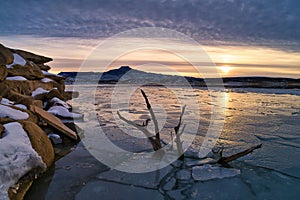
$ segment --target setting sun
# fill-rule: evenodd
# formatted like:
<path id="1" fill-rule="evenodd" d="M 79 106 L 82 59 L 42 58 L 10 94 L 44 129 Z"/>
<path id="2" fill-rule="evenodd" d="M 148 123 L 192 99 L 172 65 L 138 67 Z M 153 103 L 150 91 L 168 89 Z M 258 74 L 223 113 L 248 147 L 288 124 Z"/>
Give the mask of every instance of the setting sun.
<path id="1" fill-rule="evenodd" d="M 233 69 L 229 66 L 223 66 L 219 67 L 219 69 L 222 73 L 223 74 L 227 74 Z"/>

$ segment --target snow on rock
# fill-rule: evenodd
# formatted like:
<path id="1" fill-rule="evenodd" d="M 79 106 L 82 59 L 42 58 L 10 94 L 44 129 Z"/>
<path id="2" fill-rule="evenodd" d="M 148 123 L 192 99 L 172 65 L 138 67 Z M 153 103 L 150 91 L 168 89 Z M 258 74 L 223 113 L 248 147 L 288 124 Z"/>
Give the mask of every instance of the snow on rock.
<path id="1" fill-rule="evenodd" d="M 233 177 L 240 174 L 240 170 L 236 169 L 226 168 L 217 166 L 209 165 L 204 165 L 202 166 L 197 166 L 192 168 L 192 176 L 195 180 L 202 181 L 206 181 L 214 179 L 221 179 L 226 178 Z"/>
<path id="2" fill-rule="evenodd" d="M 81 114 L 80 114 L 69 112 L 70 111 L 66 108 L 62 106 L 51 106 L 53 107 L 49 108 L 48 112 L 52 114 L 57 116 L 67 118 L 80 119 L 84 116 Z"/>
<path id="3" fill-rule="evenodd" d="M 48 93 L 50 91 L 48 91 L 44 89 L 39 87 L 40 88 L 35 89 L 32 93 L 32 97 L 34 97 L 40 94 Z"/>
<path id="4" fill-rule="evenodd" d="M 24 120 L 28 118 L 29 117 L 28 113 L 17 110 L 5 105 L 0 105 L 0 117 L 2 118 L 6 118 L 6 117 L 11 119 L 18 120 Z"/>
<path id="5" fill-rule="evenodd" d="M 22 104 L 17 104 L 13 106 L 26 110 L 27 110 L 27 106 L 26 106 Z"/>
<path id="6" fill-rule="evenodd" d="M 6 105 L 12 105 L 15 103 L 9 100 L 10 99 L 3 98 L 2 97 L 1 104 Z"/>
<path id="7" fill-rule="evenodd" d="M 17 64 L 23 66 L 26 64 L 26 60 L 19 55 L 15 53 L 13 54 L 14 58 L 14 62 L 12 64 L 8 65 L 7 64 L 7 68 L 12 68 L 14 64 L 15 65 Z"/>
<path id="8" fill-rule="evenodd" d="M 7 192 L 10 186 L 14 185 L 20 178 L 33 169 L 39 167 L 43 170 L 45 170 L 46 166 L 42 159 L 32 147 L 29 138 L 27 134 L 24 130 L 20 123 L 16 122 L 12 122 L 4 125 L 5 129 L 4 136 L 0 141 L 0 188 L 0 199 L 8 199 Z"/>
<path id="9" fill-rule="evenodd" d="M 21 76 L 14 76 L 12 77 L 6 77 L 6 80 L 21 81 L 26 81 L 27 79 L 25 77 Z"/>
<path id="10" fill-rule="evenodd" d="M 71 109 L 71 106 L 65 102 L 60 99 L 56 97 L 52 98 L 50 101 L 50 103 L 53 103 L 55 105 L 60 105 L 68 109 Z"/>
<path id="11" fill-rule="evenodd" d="M 61 144 L 63 142 L 61 137 L 57 134 L 56 134 L 50 133 L 52 134 L 48 134 L 48 138 L 56 145 L 57 144 Z"/>
<path id="12" fill-rule="evenodd" d="M 44 75 L 53 76 L 62 77 L 62 76 L 55 74 L 42 70 L 42 72 Z"/>
<path id="13" fill-rule="evenodd" d="M 44 78 L 40 80 L 41 82 L 45 83 L 54 82 L 52 79 L 48 78 Z"/>

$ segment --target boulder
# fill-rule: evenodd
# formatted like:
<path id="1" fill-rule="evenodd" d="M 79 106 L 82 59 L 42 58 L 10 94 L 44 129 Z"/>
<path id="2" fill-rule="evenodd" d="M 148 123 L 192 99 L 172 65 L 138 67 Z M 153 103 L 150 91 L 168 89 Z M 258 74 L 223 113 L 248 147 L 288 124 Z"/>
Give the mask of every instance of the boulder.
<path id="1" fill-rule="evenodd" d="M 8 68 L 4 65 L 0 65 L 0 81 L 1 81 L 5 80 L 8 74 L 7 69 Z"/>
<path id="2" fill-rule="evenodd" d="M 37 100 L 48 101 L 55 97 L 60 98 L 58 99 L 64 100 L 64 96 L 56 89 L 53 89 L 47 93 L 44 93 L 36 95 L 36 96 L 33 98 Z"/>
<path id="3" fill-rule="evenodd" d="M 0 45 L 0 65 L 5 65 L 13 63 L 14 59 L 13 53 L 7 48 L 5 47 L 1 44 Z"/>
<path id="4" fill-rule="evenodd" d="M 31 142 L 31 144 L 33 148 L 41 157 L 45 164 L 49 167 L 53 164 L 55 155 L 54 154 L 54 150 L 52 146 L 51 142 L 44 131 L 37 125 L 35 123 L 28 121 L 23 121 L 21 123 L 24 129 L 27 133 Z"/>
<path id="5" fill-rule="evenodd" d="M 11 106 L 5 105 L 7 107 L 11 108 L 12 111 L 15 110 L 20 113 L 22 114 L 23 112 L 26 116 L 27 114 L 26 118 L 21 118 L 18 114 L 18 117 L 17 118 L 9 117 L 1 117 L 0 119 L 0 123 L 3 124 L 9 123 L 11 122 L 15 122 L 30 121 L 36 123 L 38 123 L 38 119 L 36 115 L 34 115 L 31 111 L 20 108 L 15 106 Z M 19 112 L 20 111 L 22 112 Z"/>
<path id="6" fill-rule="evenodd" d="M 19 54 L 19 55 L 28 61 L 31 61 L 37 64 L 42 64 L 52 61 L 53 59 L 51 58 L 39 55 L 37 55 L 33 53 L 22 50 L 18 50 L 10 49 L 11 52 Z"/>
<path id="7" fill-rule="evenodd" d="M 4 97 L 7 92 L 11 90 L 12 90 L 19 93 L 24 95 L 31 96 L 32 92 L 36 89 L 38 88 L 42 88 L 46 90 L 50 90 L 53 89 L 54 85 L 54 83 L 52 82 L 46 82 L 48 83 L 41 82 L 38 80 L 27 80 L 23 81 L 11 80 L 6 80 L 1 82 L 0 83 L 0 95 Z"/>
<path id="8" fill-rule="evenodd" d="M 39 100 L 35 100 L 33 97 L 29 96 L 23 95 L 17 92 L 11 90 L 11 91 L 8 92 L 7 97 L 9 99 L 13 101 L 17 104 L 22 104 L 28 107 L 28 108 L 32 105 L 42 108 L 43 106 L 43 102 Z"/>
<path id="9" fill-rule="evenodd" d="M 27 79 L 31 80 L 40 79 L 44 78 L 44 75 L 41 70 L 37 65 L 32 62 L 28 62 L 24 65 L 26 66 L 22 66 L 17 64 L 12 67 L 7 69 L 8 75 L 9 76 L 21 76 L 26 78 Z"/>
<path id="10" fill-rule="evenodd" d="M 50 70 L 52 68 L 50 66 L 42 64 L 40 64 L 38 65 L 41 70 L 46 71 Z"/>
<path id="11" fill-rule="evenodd" d="M 43 120 L 48 123 L 48 124 L 56 129 L 67 136 L 75 140 L 77 140 L 77 134 L 69 128 L 63 124 L 61 120 L 60 119 L 38 107 L 34 106 L 30 106 L 30 111 L 31 111 L 36 114 Z"/>

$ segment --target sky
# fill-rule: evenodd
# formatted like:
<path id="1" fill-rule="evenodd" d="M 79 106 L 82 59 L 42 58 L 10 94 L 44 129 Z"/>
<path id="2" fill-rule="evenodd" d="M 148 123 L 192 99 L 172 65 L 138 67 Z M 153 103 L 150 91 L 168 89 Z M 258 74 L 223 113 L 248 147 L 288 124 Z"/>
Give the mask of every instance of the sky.
<path id="1" fill-rule="evenodd" d="M 23 49 L 51 57 L 55 60 L 49 64 L 53 72 L 66 71 L 75 71 L 79 69 L 82 63 L 98 44 L 115 34 L 135 28 L 150 27 L 159 27 L 166 28 L 180 32 L 197 41 L 215 64 L 221 76 L 264 76 L 300 78 L 300 1 L 296 0 L 121 0 L 74 0 L 70 1 L 60 0 L 24 0 L 0 1 L 0 43 L 9 47 Z M 163 73 L 169 73 L 169 67 L 151 65 L 151 63 L 159 63 L 168 66 L 184 75 L 198 76 L 194 69 L 186 63 L 165 52 L 159 51 L 148 51 L 142 50 L 122 56 L 109 67 L 115 68 L 121 65 L 127 65 L 147 71 Z M 143 38 L 123 38 L 131 43 L 144 43 Z M 107 58 L 103 55 L 98 55 L 99 63 Z M 190 48 L 183 43 L 177 46 L 185 49 Z M 89 71 L 96 71 L 101 68 L 90 68 L 83 69 Z M 190 49 L 192 55 L 197 53 Z M 205 71 L 205 66 L 200 66 Z M 145 69 L 141 68 L 147 64 Z"/>

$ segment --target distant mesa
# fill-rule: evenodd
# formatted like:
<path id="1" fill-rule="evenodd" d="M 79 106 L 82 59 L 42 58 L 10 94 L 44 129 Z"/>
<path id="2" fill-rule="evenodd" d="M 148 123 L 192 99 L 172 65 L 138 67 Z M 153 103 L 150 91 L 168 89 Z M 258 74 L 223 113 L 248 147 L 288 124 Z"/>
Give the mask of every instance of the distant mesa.
<path id="1" fill-rule="evenodd" d="M 109 84 L 122 83 L 126 84 L 127 83 L 138 84 L 142 83 L 159 84 L 165 84 L 182 85 L 183 83 L 183 77 L 178 76 L 144 72 L 144 71 L 133 69 L 128 66 L 122 66 L 117 69 L 113 69 L 106 72 L 62 72 L 58 75 L 64 76 L 66 84 L 72 84 L 76 81 L 77 84 L 92 83 Z M 232 88 L 244 87 L 259 88 L 300 88 L 300 79 L 284 78 L 262 77 L 227 77 L 222 79 L 225 87 Z M 184 79 L 186 81 L 193 86 L 206 87 L 205 79 L 185 76 Z M 217 83 L 216 79 L 210 77 L 209 82 L 212 83 Z M 217 84 L 212 86 L 218 86 Z"/>

